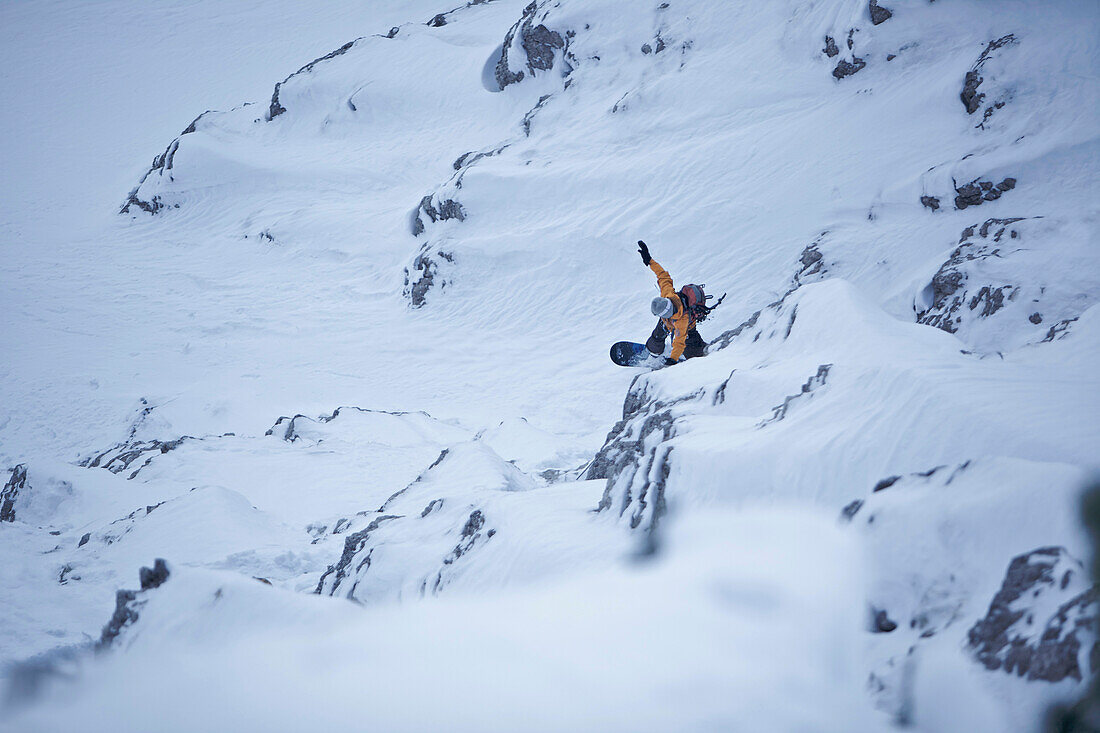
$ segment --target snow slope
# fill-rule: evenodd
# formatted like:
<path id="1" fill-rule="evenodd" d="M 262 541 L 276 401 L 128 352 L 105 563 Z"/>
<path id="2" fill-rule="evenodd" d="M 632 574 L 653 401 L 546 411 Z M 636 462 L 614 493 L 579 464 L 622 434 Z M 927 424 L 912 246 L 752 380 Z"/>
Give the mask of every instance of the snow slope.
<path id="1" fill-rule="evenodd" d="M 925 730 L 1031 730 L 1047 704 L 1079 694 L 1091 672 L 1096 604 L 1080 564 L 1092 553 L 1077 520 L 1078 493 L 1096 469 L 1100 422 L 1097 195 L 1100 12 L 1092 2 L 894 2 L 885 20 L 854 0 L 759 3 L 482 2 L 446 7 L 422 1 L 336 6 L 321 16 L 297 4 L 15 5 L 4 7 L 5 92 L 25 103 L 4 113 L 3 295 L 5 356 L 0 391 L 0 461 L 10 469 L 1 534 L 5 635 L 6 679 L 16 728 L 46 730 L 95 717 L 101 727 L 206 729 L 346 727 L 363 704 L 384 729 L 783 729 L 875 730 L 908 721 Z M 617 368 L 604 356 L 611 341 L 648 334 L 652 277 L 632 249 L 640 237 L 676 279 L 728 297 L 701 329 L 709 356 L 653 373 Z M 1056 631 L 1054 639 L 1006 624 L 1025 650 L 1009 661 L 995 632 L 1009 616 Z M 169 561 L 165 584 L 111 599 L 158 556 Z M 95 657 L 88 651 L 113 613 L 119 624 Z M 1081 628 L 1065 626 L 1063 609 L 1079 609 Z"/>

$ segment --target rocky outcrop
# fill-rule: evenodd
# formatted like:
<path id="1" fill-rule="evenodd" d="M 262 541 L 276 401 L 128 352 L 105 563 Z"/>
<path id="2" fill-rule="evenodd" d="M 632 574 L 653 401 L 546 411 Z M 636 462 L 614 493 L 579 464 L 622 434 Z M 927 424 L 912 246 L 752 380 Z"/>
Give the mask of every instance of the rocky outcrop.
<path id="1" fill-rule="evenodd" d="M 166 207 L 159 194 L 154 194 L 143 200 L 141 190 L 151 176 L 167 176 L 171 179 L 171 172 L 174 162 L 174 158 L 179 146 L 180 138 L 176 138 L 169 145 L 164 152 L 154 159 L 150 168 L 144 175 L 137 186 L 130 192 L 119 213 L 124 214 L 130 213 L 135 208 L 150 214 L 155 214 Z M 194 131 L 194 121 L 183 134 Z"/>
<path id="2" fill-rule="evenodd" d="M 892 11 L 879 5 L 877 0 L 869 0 L 869 13 L 873 25 L 878 25 L 891 18 L 893 14 Z"/>
<path id="3" fill-rule="evenodd" d="M 569 34 L 563 35 L 536 21 L 539 11 L 538 2 L 531 2 L 525 9 L 521 17 L 506 34 L 495 70 L 495 79 L 501 89 L 523 80 L 527 74 L 533 75 L 538 71 L 548 71 L 553 69 L 556 51 L 565 51 Z M 518 60 L 521 50 L 524 60 Z"/>
<path id="4" fill-rule="evenodd" d="M 425 245 L 407 268 L 406 266 L 403 294 L 413 308 L 420 308 L 426 304 L 428 292 L 433 288 L 444 290 L 447 286 L 449 281 L 441 272 L 444 263 L 449 264 L 454 264 L 454 257 L 451 253 Z"/>
<path id="5" fill-rule="evenodd" d="M 19 464 L 13 468 L 6 483 L 0 493 L 0 522 L 13 522 L 16 516 L 15 509 L 15 504 L 20 493 L 26 489 L 27 479 L 27 472 L 25 464 Z"/>
<path id="6" fill-rule="evenodd" d="M 624 401 L 622 417 L 607 435 L 603 446 L 589 465 L 584 475 L 585 480 L 606 479 L 606 486 L 595 512 L 609 511 L 628 521 L 630 528 L 654 534 L 667 506 L 666 492 L 675 442 L 680 433 L 680 417 L 703 414 L 724 404 L 732 373 L 721 382 L 701 386 L 693 391 L 659 397 L 651 387 L 649 374 L 642 374 L 635 378 Z M 798 288 L 791 288 L 783 298 L 756 312 L 738 326 L 719 335 L 708 347 L 709 354 L 736 344 L 787 340 L 797 318 L 797 306 L 787 300 Z M 762 420 L 758 428 L 783 419 L 796 400 L 805 398 L 824 385 L 831 365 L 822 365 L 808 380 L 798 395 L 789 397 Z M 808 256 L 802 267 L 811 269 L 816 260 Z"/>
<path id="7" fill-rule="evenodd" d="M 1079 317 L 1064 319 L 1051 326 L 1044 338 L 1041 340 L 1044 342 L 1050 342 L 1064 338 L 1068 335 L 1071 324 L 1077 321 Z M 1033 322 L 1040 323 L 1041 319 Z"/>
<path id="8" fill-rule="evenodd" d="M 98 646 L 101 650 L 111 646 L 125 629 L 131 626 L 138 620 L 140 611 L 148 601 L 147 592 L 159 587 L 169 578 L 170 570 L 165 560 L 157 558 L 153 568 L 143 567 L 138 571 L 141 587 L 140 591 L 128 590 L 119 590 L 116 595 L 116 606 L 112 617 L 103 628 Z"/>
<path id="9" fill-rule="evenodd" d="M 985 318 L 994 314 L 1004 305 L 1006 298 L 1013 299 L 1019 287 L 1011 283 L 971 284 L 973 276 L 980 272 L 980 263 L 986 259 L 1003 257 L 1002 248 L 1020 235 L 1011 225 L 1024 220 L 1020 218 L 990 219 L 977 228 L 969 227 L 963 232 L 960 243 L 933 277 L 927 289 L 931 296 L 931 306 L 918 314 L 917 321 L 955 334 L 965 318 Z"/>
<path id="10" fill-rule="evenodd" d="M 771 416 L 761 421 L 757 426 L 760 429 L 785 419 L 792 406 L 807 401 L 819 390 L 826 385 L 827 378 L 832 365 L 826 364 L 819 366 L 815 374 L 810 377 L 801 387 L 800 392 L 786 397 L 782 403 L 774 408 Z M 789 324 L 793 325 L 797 308 L 793 308 Z"/>
<path id="11" fill-rule="evenodd" d="M 335 595 L 349 574 L 360 572 L 369 567 L 373 550 L 363 552 L 366 547 L 372 533 L 380 527 L 383 523 L 402 518 L 398 515 L 382 515 L 373 518 L 367 527 L 346 537 L 341 557 L 335 564 L 329 566 L 319 579 L 315 594 Z M 348 595 L 354 591 L 354 585 Z"/>
<path id="12" fill-rule="evenodd" d="M 308 63 L 279 83 L 276 83 L 265 119 L 270 121 L 287 111 L 280 99 L 280 93 L 283 86 L 297 77 L 311 72 L 313 68 L 319 64 L 344 54 L 354 46 L 359 39 L 347 43 L 331 52 Z"/>
<path id="13" fill-rule="evenodd" d="M 154 184 L 165 177 L 171 182 L 174 163 L 182 137 L 197 132 L 203 119 L 215 111 L 208 110 L 195 118 L 168 146 L 163 153 L 155 157 L 150 168 L 135 187 L 129 193 L 119 212 L 121 214 L 131 213 L 135 209 L 154 215 L 168 206 L 159 194 L 142 190 L 146 188 L 155 188 Z M 173 204 L 172 207 L 178 208 L 178 204 Z"/>
<path id="14" fill-rule="evenodd" d="M 629 512 L 629 524 L 632 529 L 642 526 L 648 531 L 654 531 L 665 511 L 665 483 L 669 474 L 669 456 L 672 449 L 666 444 L 675 434 L 675 418 L 669 407 L 674 403 L 665 403 L 647 398 L 645 387 L 636 380 L 627 396 L 622 419 L 615 425 L 589 467 L 584 479 L 606 479 L 607 483 L 596 512 L 613 510 L 622 518 Z"/>
<path id="15" fill-rule="evenodd" d="M 1015 178 L 1007 177 L 999 183 L 993 185 L 992 181 L 977 179 L 961 186 L 956 186 L 956 195 L 954 201 L 956 209 L 961 210 L 971 206 L 978 206 L 987 201 L 997 200 L 1005 193 L 1015 188 L 1017 182 Z"/>
<path id="16" fill-rule="evenodd" d="M 168 441 L 154 440 L 128 440 L 81 462 L 81 466 L 91 468 L 104 468 L 116 474 L 126 471 L 137 461 L 144 459 L 126 478 L 134 479 L 141 470 L 150 464 L 157 456 L 165 454 L 177 448 L 184 443 L 195 438 L 187 435 Z"/>
<path id="17" fill-rule="evenodd" d="M 466 217 L 466 212 L 460 203 L 452 199 L 438 200 L 432 195 L 427 195 L 421 200 L 413 221 L 412 232 L 417 237 L 425 231 L 425 225 L 421 213 L 433 223 L 451 220 L 465 221 Z"/>
<path id="18" fill-rule="evenodd" d="M 810 244 L 805 247 L 799 257 L 798 262 L 799 266 L 792 279 L 788 291 L 792 291 L 803 285 L 825 279 L 829 273 L 829 267 L 820 248 L 830 233 L 826 230 Z"/>
<path id="19" fill-rule="evenodd" d="M 1097 588 L 1089 583 L 1084 567 L 1061 547 L 1042 547 L 1014 558 L 1009 565 L 1000 589 L 993 599 L 986 614 L 968 631 L 968 647 L 975 658 L 989 670 L 999 670 L 1031 680 L 1058 682 L 1067 678 L 1078 680 L 1096 672 L 1100 657 L 1100 649 L 1097 645 L 1096 625 L 1100 612 Z"/>
<path id="20" fill-rule="evenodd" d="M 971 69 L 965 75 L 963 88 L 960 94 L 960 98 L 968 114 L 973 114 L 984 107 L 983 118 L 977 127 L 983 127 L 996 110 L 1003 108 L 1011 98 L 1011 91 L 1004 87 L 993 93 L 992 100 L 986 103 L 987 93 L 978 89 L 986 81 L 985 76 L 987 64 L 997 56 L 997 52 L 1006 47 L 1015 45 L 1018 41 L 1012 33 L 997 39 L 990 41 Z"/>
<path id="21" fill-rule="evenodd" d="M 866 61 L 862 58 L 853 56 L 850 62 L 844 59 L 840 60 L 832 71 L 832 75 L 838 80 L 853 75 L 866 67 Z"/>
<path id="22" fill-rule="evenodd" d="M 436 595 L 460 578 L 470 565 L 470 557 L 498 534 L 489 505 L 495 492 L 527 491 L 537 485 L 535 481 L 477 441 L 461 443 L 445 450 L 409 485 L 393 494 L 377 510 L 361 512 L 338 523 L 352 531 L 346 536 L 341 557 L 320 576 L 315 592 L 363 602 L 385 598 L 398 598 L 409 595 Z M 471 485 L 481 488 L 471 493 Z"/>
<path id="23" fill-rule="evenodd" d="M 913 302 L 916 321 L 957 335 L 980 353 L 991 353 L 1057 338 L 1073 320 L 1095 303 L 1096 273 L 1095 268 L 1081 267 L 1069 272 L 1058 265 L 1067 259 L 1086 261 L 1085 239 L 1062 220 L 1042 217 L 988 218 L 984 223 L 964 229 L 957 244 Z"/>

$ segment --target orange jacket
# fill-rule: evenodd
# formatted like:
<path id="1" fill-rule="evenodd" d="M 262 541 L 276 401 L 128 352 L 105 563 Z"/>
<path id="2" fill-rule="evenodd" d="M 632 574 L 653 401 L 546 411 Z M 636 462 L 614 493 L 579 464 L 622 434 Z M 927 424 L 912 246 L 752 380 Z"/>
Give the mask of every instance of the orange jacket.
<path id="1" fill-rule="evenodd" d="M 682 355 L 685 348 L 687 335 L 690 329 L 694 326 L 694 322 L 676 290 L 671 277 L 656 261 L 651 259 L 649 267 L 656 275 L 659 288 L 662 297 L 671 299 L 676 309 L 672 317 L 660 319 L 672 336 L 672 349 L 670 358 L 677 361 Z"/>

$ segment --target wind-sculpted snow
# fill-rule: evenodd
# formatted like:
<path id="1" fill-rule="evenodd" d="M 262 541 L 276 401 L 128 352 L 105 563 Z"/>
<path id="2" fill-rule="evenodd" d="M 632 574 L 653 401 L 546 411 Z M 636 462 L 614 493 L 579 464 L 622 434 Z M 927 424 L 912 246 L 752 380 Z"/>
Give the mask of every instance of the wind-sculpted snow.
<path id="1" fill-rule="evenodd" d="M 69 45 L 32 46 L 54 36 L 27 20 L 59 11 L 2 7 L 9 84 L 35 68 L 60 70 L 13 90 L 0 141 L 6 161 L 41 139 L 50 196 L 5 212 L 0 228 L 13 244 L 1 259 L 8 335 L 0 391 L 2 657 L 56 670 L 43 678 L 11 672 L 9 697 L 29 697 L 16 728 L 227 729 L 345 728 L 363 720 L 381 730 L 873 730 L 896 724 L 919 730 L 1031 730 L 1051 700 L 1080 693 L 1093 669 L 1087 625 L 1096 607 L 1074 561 L 1092 552 L 1079 530 L 1075 494 L 1096 464 L 1100 269 L 1096 240 L 1100 85 L 1095 74 L 1100 10 L 1085 3 L 1001 3 L 840 0 L 752 2 L 594 0 L 336 3 L 298 28 L 311 42 L 289 43 L 267 4 L 170 1 L 172 35 L 221 58 L 222 73 L 200 72 L 200 53 L 149 53 L 137 105 L 132 62 L 102 66 L 135 31 L 106 19 L 124 0 L 70 14 Z M 609 342 L 646 339 L 654 280 L 633 249 L 641 238 L 679 286 L 694 281 L 724 302 L 700 327 L 707 356 L 650 372 L 607 363 Z M 271 34 L 263 78 L 237 79 L 240 48 L 195 42 L 244 26 Z M 147 170 L 116 215 L 71 217 L 83 188 L 123 191 Z M 172 571 L 161 587 L 117 595 L 155 557 Z M 131 111 L 141 140 L 110 129 L 119 104 Z M 181 98 L 144 103 L 170 77 Z M 112 618 L 117 642 L 89 652 Z M 22 168 L 9 177 L 44 192 Z"/>
<path id="2" fill-rule="evenodd" d="M 100 721 L 92 711 L 111 710 L 112 722 L 127 729 L 190 730 L 194 728 L 284 730 L 307 713 L 313 726 L 341 728 L 369 709 L 370 725 L 387 730 L 453 729 L 458 730 L 703 729 L 752 721 L 780 730 L 879 731 L 889 726 L 862 703 L 862 675 L 853 653 L 860 633 L 852 618 L 859 585 L 851 568 L 858 562 L 855 547 L 829 519 L 804 512 L 757 512 L 744 516 L 721 513 L 684 520 L 685 533 L 654 561 L 617 573 L 583 571 L 545 586 L 466 598 L 442 597 L 429 603 L 357 606 L 322 597 L 294 594 L 234 575 L 173 566 L 166 584 L 144 593 L 138 617 L 126 631 L 125 653 L 105 654 L 88 665 L 89 687 L 54 684 L 49 704 L 24 710 L 16 720 L 25 730 L 56 729 L 78 720 Z M 709 710 L 710 684 L 740 691 L 717 711 Z M 789 676 L 777 649 L 797 650 L 803 674 Z M 490 705 L 468 705 L 486 690 L 507 690 Z M 318 654 L 329 664 L 323 676 L 340 684 L 318 683 Z M 606 672 L 610 660 L 625 662 L 614 675 Z M 678 630 L 675 635 L 652 635 L 653 628 Z M 790 585 L 776 581 L 794 574 L 800 582 Z M 785 702 L 786 694 L 797 696 L 798 706 Z M 423 689 L 431 689 L 431 704 L 425 704 Z M 409 679 L 428 686 L 410 688 Z"/>
<path id="3" fill-rule="evenodd" d="M 339 524 L 341 534 L 345 536 L 342 555 L 321 576 L 315 592 L 371 603 L 439 594 L 453 584 L 481 586 L 502 579 L 502 562 L 513 581 L 539 577 L 555 564 L 558 550 L 542 548 L 532 539 L 543 534 L 538 525 L 562 515 L 562 507 L 556 504 L 565 491 L 582 498 L 578 484 L 557 484 L 552 491 L 539 480 L 522 472 L 479 440 L 454 445 L 441 453 L 414 481 L 391 496 L 374 511 L 362 511 Z M 573 522 L 581 522 L 587 512 L 571 500 Z M 592 526 L 584 545 L 602 536 L 603 530 Z"/>

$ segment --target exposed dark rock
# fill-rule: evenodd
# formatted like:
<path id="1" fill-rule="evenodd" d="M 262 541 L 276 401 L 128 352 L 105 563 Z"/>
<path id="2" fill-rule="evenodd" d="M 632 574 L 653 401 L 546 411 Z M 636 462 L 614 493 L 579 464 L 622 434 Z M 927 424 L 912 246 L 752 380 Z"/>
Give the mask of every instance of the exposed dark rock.
<path id="1" fill-rule="evenodd" d="M 890 619 L 886 611 L 882 609 L 876 609 L 872 608 L 871 631 L 875 633 L 889 633 L 897 629 L 897 623 Z"/>
<path id="2" fill-rule="evenodd" d="M 92 468 L 99 467 L 105 468 L 116 474 L 124 471 L 140 458 L 145 457 L 144 462 L 128 475 L 128 479 L 134 479 L 141 470 L 147 466 L 158 456 L 170 452 L 189 440 L 194 440 L 194 436 L 182 436 L 176 439 L 168 441 L 153 440 L 143 441 L 131 439 L 82 462 L 80 466 Z"/>
<path id="3" fill-rule="evenodd" d="M 469 551 L 476 539 L 478 532 L 485 526 L 485 518 L 481 510 L 475 510 L 469 516 L 461 532 L 461 540 L 451 553 L 444 560 L 444 564 L 450 564 Z"/>
<path id="4" fill-rule="evenodd" d="M 1090 649 L 1096 642 L 1095 626 L 1100 609 L 1097 602 L 1098 594 L 1095 585 L 1082 590 L 1079 578 L 1086 578 L 1083 566 L 1060 547 L 1044 547 L 1016 557 L 1010 563 L 1000 590 L 994 597 L 984 618 L 978 621 L 968 632 L 968 645 L 975 657 L 989 670 L 1003 670 L 1031 680 L 1058 682 L 1067 678 L 1078 680 L 1097 670 L 1082 670 L 1078 662 L 1081 648 Z M 1058 603 L 1053 614 L 1042 610 L 1050 608 Z"/>
<path id="5" fill-rule="evenodd" d="M 297 420 L 313 421 L 324 424 L 336 420 L 344 411 L 353 411 L 363 413 L 375 413 L 399 416 L 408 415 L 410 412 L 400 411 L 377 410 L 353 406 L 341 406 L 334 409 L 332 413 L 314 418 L 299 413 L 292 417 L 283 416 L 279 417 L 274 425 L 265 432 L 265 436 L 271 436 L 282 431 L 282 439 L 289 442 L 294 442 L 300 438 L 297 427 Z"/>
<path id="6" fill-rule="evenodd" d="M 1040 313 L 1036 312 L 1029 316 L 1029 321 L 1034 324 L 1038 325 L 1038 324 L 1042 323 L 1042 317 Z"/>
<path id="7" fill-rule="evenodd" d="M 391 39 L 397 36 L 400 30 L 400 26 L 393 26 L 389 31 L 385 37 Z"/>
<path id="8" fill-rule="evenodd" d="M 78 548 L 83 546 L 89 542 L 91 536 L 90 532 L 83 534 L 80 539 L 77 546 Z"/>
<path id="9" fill-rule="evenodd" d="M 972 70 L 967 72 L 964 79 L 964 86 L 960 96 L 966 109 L 968 114 L 971 114 L 981 107 L 981 102 L 985 95 L 977 93 L 977 88 L 983 80 L 977 72 Z"/>
<path id="10" fill-rule="evenodd" d="M 837 56 L 839 53 L 839 49 L 833 37 L 827 35 L 825 38 L 825 46 L 821 51 L 830 58 Z"/>
<path id="11" fill-rule="evenodd" d="M 881 480 L 873 487 L 873 492 L 878 492 L 886 489 L 894 485 L 897 481 L 901 479 L 901 475 L 894 475 Z"/>
<path id="12" fill-rule="evenodd" d="M 866 67 L 866 63 L 864 59 L 854 56 L 851 62 L 843 59 L 839 62 L 832 72 L 832 75 L 839 80 L 854 74 Z"/>
<path id="13" fill-rule="evenodd" d="M 985 181 L 977 179 L 961 186 L 956 186 L 955 208 L 961 210 L 971 206 L 978 206 L 985 202 L 998 199 L 1007 191 L 1012 190 L 1016 184 L 1016 178 L 1007 178 L 995 185 L 990 181 Z"/>
<path id="14" fill-rule="evenodd" d="M 565 40 L 557 31 L 551 30 L 542 24 L 535 25 L 535 19 L 538 9 L 538 2 L 532 2 L 525 8 L 521 17 L 506 34 L 494 74 L 501 90 L 511 84 L 522 81 L 527 73 L 533 74 L 538 70 L 548 71 L 553 67 L 556 49 L 566 51 L 567 39 L 573 35 L 567 31 Z M 527 70 L 512 71 L 509 56 L 514 44 L 517 34 L 526 59 L 525 65 Z"/>
<path id="15" fill-rule="evenodd" d="M 282 86 L 295 77 L 310 72 L 316 65 L 344 54 L 355 45 L 356 41 L 350 41 L 337 49 L 308 63 L 282 81 L 276 84 L 270 103 L 266 119 L 270 121 L 287 111 L 280 101 L 280 93 Z"/>
<path id="16" fill-rule="evenodd" d="M 1092 674 L 1092 682 L 1075 704 L 1070 705 L 1058 704 L 1048 711 L 1043 729 L 1045 733 L 1096 733 L 1100 728 L 1100 673 L 1100 643 L 1094 643 L 1088 655 L 1087 665 Z M 1091 577 L 1094 589 L 1100 586 L 1100 482 L 1094 481 L 1092 486 L 1085 491 L 1081 507 L 1084 524 L 1089 533 L 1093 550 Z M 1094 631 L 1098 630 L 1094 625 Z"/>
<path id="17" fill-rule="evenodd" d="M 181 137 L 196 132 L 198 123 L 207 115 L 212 113 L 214 110 L 208 110 L 195 118 L 181 133 Z"/>
<path id="18" fill-rule="evenodd" d="M 985 81 L 981 75 L 982 69 L 992 56 L 993 53 L 1004 46 L 1017 43 L 1014 34 L 1008 34 L 989 43 L 972 68 L 965 74 L 963 90 L 960 94 L 960 98 L 968 114 L 972 114 L 981 108 L 986 95 L 978 91 L 978 87 Z M 1004 106 L 1004 100 L 998 100 L 997 106 L 987 109 L 982 122 L 989 118 L 994 108 L 998 109 Z"/>
<path id="19" fill-rule="evenodd" d="M 869 5 L 869 11 L 871 19 L 873 25 L 879 25 L 892 17 L 892 11 L 884 7 L 878 5 L 877 0 L 870 0 Z"/>
<path id="20" fill-rule="evenodd" d="M 526 137 L 530 135 L 531 122 L 532 120 L 539 110 L 541 110 L 547 101 L 552 98 L 552 95 L 546 94 L 548 95 L 542 95 L 535 106 L 526 113 L 522 121 L 522 126 Z"/>
<path id="21" fill-rule="evenodd" d="M 850 522 L 863 506 L 864 502 L 858 499 L 852 501 L 843 508 L 841 512 L 841 520 L 845 522 Z"/>
<path id="22" fill-rule="evenodd" d="M 0 522 L 6 521 L 12 523 L 15 519 L 15 503 L 20 492 L 26 489 L 27 473 L 25 464 L 18 464 L 12 469 L 7 482 L 0 492 Z"/>
<path id="23" fill-rule="evenodd" d="M 646 55 L 652 53 L 652 47 L 648 43 L 641 45 L 641 52 Z"/>
<path id="24" fill-rule="evenodd" d="M 441 289 L 446 287 L 447 282 L 439 276 L 439 263 L 437 257 L 448 262 L 453 262 L 453 256 L 443 251 L 430 250 L 426 245 L 413 261 L 411 268 L 406 268 L 404 295 L 409 298 L 410 304 L 413 308 L 419 308 L 425 305 L 427 294 L 432 288 L 437 286 Z"/>
<path id="25" fill-rule="evenodd" d="M 981 317 L 987 317 L 995 313 L 1004 306 L 1005 292 L 1009 293 L 1009 299 L 1016 292 L 1017 288 L 1010 286 L 995 288 L 988 286 L 983 286 L 975 296 L 970 300 L 969 309 L 974 310 L 981 304 L 982 310 L 978 315 Z"/>
<path id="26" fill-rule="evenodd" d="M 136 187 L 131 190 L 119 213 L 124 214 L 131 212 L 131 207 L 135 207 L 150 214 L 156 214 L 166 207 L 159 195 L 152 196 L 148 201 L 141 199 L 138 195 L 143 184 L 154 174 L 163 176 L 173 169 L 175 156 L 178 150 L 180 140 L 177 136 L 169 145 L 164 152 L 154 158 L 150 168 L 143 176 Z M 181 135 L 193 132 L 196 124 L 203 115 L 199 115 Z"/>
<path id="27" fill-rule="evenodd" d="M 921 196 L 920 201 L 922 205 L 934 211 L 938 210 L 940 207 L 940 199 L 932 196 Z"/>
<path id="28" fill-rule="evenodd" d="M 792 279 L 790 289 L 796 289 L 807 283 L 824 279 L 828 272 L 828 268 L 820 248 L 829 232 L 825 231 L 810 244 L 804 248 L 799 257 L 799 267 Z"/>
<path id="29" fill-rule="evenodd" d="M 164 559 L 155 559 L 154 568 L 142 567 L 139 572 L 141 590 L 147 590 L 156 588 L 163 584 L 169 576 L 169 571 Z"/>
<path id="30" fill-rule="evenodd" d="M 819 366 L 815 374 L 802 385 L 799 393 L 785 397 L 783 403 L 773 408 L 773 415 L 759 423 L 757 427 L 762 428 L 785 419 L 792 404 L 797 400 L 808 398 L 811 394 L 825 385 L 832 364 L 826 364 Z"/>
<path id="31" fill-rule="evenodd" d="M 553 66 L 555 50 L 564 48 L 564 41 L 559 33 L 550 30 L 544 25 L 540 24 L 524 31 L 522 37 L 522 45 L 528 60 L 527 65 L 530 70 L 550 70 Z"/>
<path id="32" fill-rule="evenodd" d="M 1070 324 L 1078 320 L 1078 316 L 1069 319 L 1065 319 L 1051 326 L 1042 342 L 1050 342 L 1063 338 L 1067 335 Z"/>
<path id="33" fill-rule="evenodd" d="M 962 317 L 960 310 L 967 304 L 970 311 L 974 311 L 981 305 L 981 310 L 974 315 L 980 318 L 991 316 L 1003 307 L 1005 299 L 1013 297 L 1017 289 L 1014 285 L 985 285 L 977 289 L 971 294 L 964 288 L 976 264 L 987 258 L 1002 256 L 999 244 L 1011 225 L 1022 218 L 988 219 L 976 232 L 975 227 L 968 227 L 963 231 L 959 245 L 933 277 L 930 283 L 932 306 L 918 314 L 918 322 L 934 326 L 954 334 Z M 976 189 L 980 190 L 979 186 L 971 184 Z"/>
<path id="34" fill-rule="evenodd" d="M 419 214 L 423 213 L 432 223 L 454 219 L 465 221 L 466 213 L 461 204 L 453 199 L 449 199 L 436 203 L 432 195 L 423 197 L 418 207 L 412 226 L 412 233 L 417 237 L 425 231 L 425 223 Z"/>
<path id="35" fill-rule="evenodd" d="M 646 522 L 646 531 L 654 532 L 665 511 L 664 487 L 669 471 L 668 459 L 671 449 L 665 444 L 675 433 L 675 420 L 669 408 L 681 399 L 671 403 L 654 400 L 648 396 L 644 386 L 635 380 L 624 403 L 623 418 L 613 427 L 604 444 L 591 463 L 585 475 L 586 479 L 607 478 L 607 484 L 596 511 L 601 512 L 611 508 L 616 502 L 620 518 L 631 508 L 630 527 L 635 529 Z M 695 394 L 684 399 L 695 399 L 702 394 Z"/>
<path id="36" fill-rule="evenodd" d="M 426 25 L 433 27 L 441 27 L 446 25 L 447 21 L 445 15 L 441 13 L 433 17 Z"/>
<path id="37" fill-rule="evenodd" d="M 109 646 L 119 635 L 123 629 L 137 620 L 138 616 L 138 610 L 142 604 L 136 602 L 138 592 L 131 590 L 119 590 L 116 594 L 116 607 L 111 619 L 103 628 L 99 644 L 100 648 Z"/>
<path id="38" fill-rule="evenodd" d="M 153 569 L 142 567 L 139 572 L 142 586 L 142 591 L 124 590 L 119 590 L 116 595 L 116 607 L 111 619 L 104 627 L 98 644 L 98 648 L 105 648 L 111 645 L 124 629 L 132 625 L 138 619 L 140 610 L 147 601 L 143 594 L 162 585 L 170 575 L 169 569 L 164 560 L 159 558 L 155 560 Z"/>
<path id="39" fill-rule="evenodd" d="M 349 574 L 349 570 L 356 556 L 366 545 L 371 533 L 378 529 L 382 523 L 400 518 L 400 515 L 381 515 L 370 522 L 367 527 L 346 537 L 342 554 L 337 563 L 329 566 L 321 576 L 314 592 L 319 595 L 326 591 L 328 595 L 334 595 L 344 579 Z M 365 563 L 369 564 L 370 559 L 369 553 L 360 563 L 355 572 L 359 570 Z M 325 587 L 331 575 L 331 580 Z"/>
<path id="40" fill-rule="evenodd" d="M 970 183 L 956 188 L 956 192 L 955 205 L 957 209 L 964 209 L 968 206 L 976 206 L 982 204 L 982 191 L 980 187 L 974 183 Z"/>

